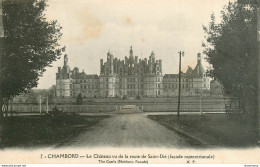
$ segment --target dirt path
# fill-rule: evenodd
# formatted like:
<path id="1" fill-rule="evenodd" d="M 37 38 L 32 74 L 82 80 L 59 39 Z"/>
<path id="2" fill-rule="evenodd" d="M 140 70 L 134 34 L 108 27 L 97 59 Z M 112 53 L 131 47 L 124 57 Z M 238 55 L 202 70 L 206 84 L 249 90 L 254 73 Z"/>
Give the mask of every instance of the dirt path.
<path id="1" fill-rule="evenodd" d="M 62 147 L 72 146 L 73 147 L 102 147 L 106 146 L 115 147 L 129 147 L 127 146 L 136 147 L 182 147 L 186 147 L 190 145 L 185 139 L 174 132 L 161 125 L 154 121 L 149 119 L 146 114 L 142 113 L 134 113 L 132 114 L 117 114 L 113 115 L 109 118 L 103 120 L 97 124 L 89 128 L 82 134 L 63 146 Z"/>

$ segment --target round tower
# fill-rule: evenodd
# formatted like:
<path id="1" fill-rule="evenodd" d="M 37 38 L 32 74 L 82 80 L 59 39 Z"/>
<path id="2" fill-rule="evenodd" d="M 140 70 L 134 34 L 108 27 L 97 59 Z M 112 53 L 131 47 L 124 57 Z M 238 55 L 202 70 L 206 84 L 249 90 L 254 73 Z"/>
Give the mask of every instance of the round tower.
<path id="1" fill-rule="evenodd" d="M 68 55 L 66 53 L 64 56 L 64 66 L 68 66 Z"/>

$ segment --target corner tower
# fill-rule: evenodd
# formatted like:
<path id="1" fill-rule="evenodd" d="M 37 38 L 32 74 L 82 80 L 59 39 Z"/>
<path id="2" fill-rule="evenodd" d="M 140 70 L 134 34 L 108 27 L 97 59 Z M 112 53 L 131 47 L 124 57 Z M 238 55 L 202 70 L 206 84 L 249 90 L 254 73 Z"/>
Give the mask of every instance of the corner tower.
<path id="1" fill-rule="evenodd" d="M 56 73 L 56 96 L 59 97 L 69 97 L 73 96 L 72 91 L 72 76 L 71 78 L 72 74 L 70 68 L 68 65 L 68 56 L 66 53 L 64 56 L 64 63 L 62 68 L 60 67 L 58 67 L 58 73 Z"/>

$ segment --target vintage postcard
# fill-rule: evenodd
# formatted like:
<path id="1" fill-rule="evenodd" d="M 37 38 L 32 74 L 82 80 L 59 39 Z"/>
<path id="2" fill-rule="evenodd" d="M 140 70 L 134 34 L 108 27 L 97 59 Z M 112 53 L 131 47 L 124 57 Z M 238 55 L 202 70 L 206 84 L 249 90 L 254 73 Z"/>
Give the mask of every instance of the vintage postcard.
<path id="1" fill-rule="evenodd" d="M 0 164 L 19 164 L 23 166 L 30 164 L 79 164 L 118 165 L 133 164 L 137 165 L 150 164 L 239 164 L 243 166 L 260 165 L 259 112 L 259 90 L 260 2 L 255 0 L 84 0 L 0 0 L 0 109 Z"/>

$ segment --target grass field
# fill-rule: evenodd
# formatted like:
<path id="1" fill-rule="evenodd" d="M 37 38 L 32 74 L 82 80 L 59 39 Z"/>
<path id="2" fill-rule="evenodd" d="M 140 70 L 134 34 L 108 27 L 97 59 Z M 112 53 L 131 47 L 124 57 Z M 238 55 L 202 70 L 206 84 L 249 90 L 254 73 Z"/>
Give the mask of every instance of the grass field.
<path id="1" fill-rule="evenodd" d="M 4 126 L 3 139 L 2 143 L 4 148 L 9 147 L 32 147 L 51 146 L 55 146 L 67 141 L 76 136 L 82 131 L 86 128 L 89 127 L 103 119 L 110 116 L 85 116 L 75 115 L 54 117 L 42 116 L 26 116 L 8 117 L 4 119 Z"/>
<path id="2" fill-rule="evenodd" d="M 191 115 L 181 115 L 179 121 L 176 115 L 149 115 L 148 117 L 162 124 L 171 129 L 178 130 L 176 131 L 182 132 L 202 141 L 208 146 L 217 147 L 247 147 L 256 146 L 257 136 L 257 126 L 253 124 L 247 116 L 243 115 L 218 114 L 206 114 L 204 115 L 195 114 Z"/>

